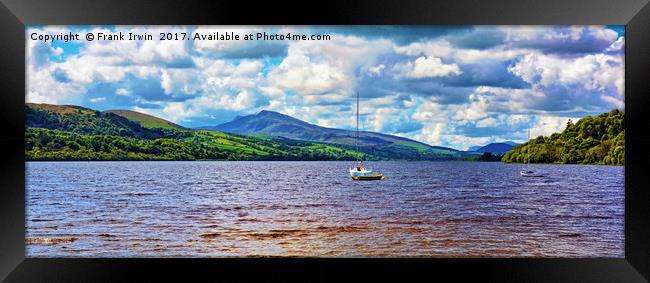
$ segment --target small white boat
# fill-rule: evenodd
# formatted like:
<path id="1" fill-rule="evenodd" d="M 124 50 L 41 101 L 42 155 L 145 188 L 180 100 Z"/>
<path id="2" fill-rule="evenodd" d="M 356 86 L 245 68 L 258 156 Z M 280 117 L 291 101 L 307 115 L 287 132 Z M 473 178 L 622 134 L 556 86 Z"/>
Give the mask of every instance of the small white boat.
<path id="1" fill-rule="evenodd" d="M 545 177 L 546 175 L 547 174 L 543 172 L 539 172 L 528 170 L 522 170 L 521 172 L 520 170 L 520 175 L 524 177 Z"/>
<path id="2" fill-rule="evenodd" d="M 372 172 L 372 170 L 368 168 L 365 168 L 361 162 L 360 161 L 357 165 L 349 169 L 351 176 L 361 176 L 369 174 L 373 173 Z"/>
<path id="3" fill-rule="evenodd" d="M 372 173 L 371 169 L 364 166 L 361 160 L 358 159 L 357 164 L 349 169 L 350 177 L 351 175 L 352 180 L 358 181 L 365 180 L 369 181 L 372 180 L 382 180 L 384 177 L 384 175 L 379 173 Z M 359 138 L 359 94 L 357 91 L 357 100 L 356 123 L 356 138 L 355 142 L 356 148 L 356 152 L 359 153 L 359 146 L 358 142 Z"/>
<path id="4" fill-rule="evenodd" d="M 383 179 L 383 174 L 378 174 L 372 173 L 372 170 L 368 168 L 365 168 L 361 162 L 358 162 L 357 165 L 349 169 L 350 174 L 353 180 L 379 180 Z"/>

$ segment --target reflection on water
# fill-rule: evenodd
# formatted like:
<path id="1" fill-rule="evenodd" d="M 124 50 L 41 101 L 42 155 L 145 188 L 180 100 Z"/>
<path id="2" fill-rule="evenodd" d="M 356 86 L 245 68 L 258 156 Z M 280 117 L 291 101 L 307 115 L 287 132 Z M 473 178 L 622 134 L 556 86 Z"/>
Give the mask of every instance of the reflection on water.
<path id="1" fill-rule="evenodd" d="M 522 165 L 469 162 L 377 162 L 369 166 L 387 175 L 386 180 L 366 182 L 351 181 L 348 172 L 349 162 L 31 162 L 27 163 L 27 255 L 31 257 L 171 257 L 288 256 L 365 257 L 369 256 L 468 257 L 624 257 L 624 167 L 573 165 L 530 165 L 550 173 L 547 178 L 526 178 L 518 176 Z"/>

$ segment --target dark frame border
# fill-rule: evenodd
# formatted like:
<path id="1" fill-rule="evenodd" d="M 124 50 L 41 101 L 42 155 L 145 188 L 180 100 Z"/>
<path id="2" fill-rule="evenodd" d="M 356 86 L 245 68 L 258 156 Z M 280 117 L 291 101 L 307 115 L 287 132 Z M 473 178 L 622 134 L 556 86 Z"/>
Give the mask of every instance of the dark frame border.
<path id="1" fill-rule="evenodd" d="M 217 276 L 222 279 L 223 273 L 243 279 L 259 276 L 263 279 L 279 279 L 308 278 L 338 280 L 345 273 L 352 272 L 379 278 L 403 279 L 417 275 L 435 278 L 465 279 L 469 276 L 483 280 L 506 282 L 538 281 L 647 282 L 650 277 L 650 182 L 647 178 L 643 162 L 650 159 L 650 138 L 644 113 L 650 106 L 650 79 L 650 7 L 647 0 L 627 0 L 623 1 L 591 0 L 509 0 L 485 1 L 461 0 L 443 2 L 404 0 L 390 2 L 365 0 L 352 2 L 340 0 L 318 3 L 262 2 L 253 4 L 243 1 L 224 1 L 214 2 L 166 0 L 162 1 L 85 1 L 75 0 L 39 1 L 0 0 L 0 93 L 2 109 L 0 113 L 0 156 L 3 160 L 0 171 L 0 278 L 11 282 L 34 281 L 132 281 L 137 277 L 171 279 L 181 275 L 184 280 L 188 274 Z M 131 24 L 376 24 L 425 24 L 448 25 L 485 24 L 601 24 L 626 25 L 626 67 L 625 82 L 626 126 L 625 259 L 365 259 L 305 259 L 47 259 L 25 258 L 24 225 L 24 97 L 25 53 L 24 26 L 32 24 Z"/>

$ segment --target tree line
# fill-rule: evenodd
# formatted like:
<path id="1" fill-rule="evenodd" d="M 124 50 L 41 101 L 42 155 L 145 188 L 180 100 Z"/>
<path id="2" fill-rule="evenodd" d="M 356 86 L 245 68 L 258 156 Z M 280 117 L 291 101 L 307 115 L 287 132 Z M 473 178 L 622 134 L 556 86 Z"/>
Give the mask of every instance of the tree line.
<path id="1" fill-rule="evenodd" d="M 507 152 L 502 158 L 502 162 L 519 163 L 526 163 L 529 157 L 531 163 L 591 164 L 614 165 L 625 165 L 625 141 L 624 112 L 617 109 L 595 116 L 587 116 L 574 123 L 570 119 L 562 133 L 555 133 L 549 136 L 540 136 L 516 147 Z"/>

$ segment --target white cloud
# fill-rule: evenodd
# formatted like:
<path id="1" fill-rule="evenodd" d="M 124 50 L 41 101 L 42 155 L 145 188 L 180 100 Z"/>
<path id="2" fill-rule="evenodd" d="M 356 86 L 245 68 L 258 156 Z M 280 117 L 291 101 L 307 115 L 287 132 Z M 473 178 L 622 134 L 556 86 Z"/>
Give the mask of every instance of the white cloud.
<path id="1" fill-rule="evenodd" d="M 463 122 L 473 121 L 485 118 L 489 115 L 488 114 L 489 100 L 487 96 L 475 94 L 471 94 L 470 97 L 470 101 L 469 105 L 464 105 L 458 108 L 455 113 L 453 117 L 456 120 Z"/>
<path id="2" fill-rule="evenodd" d="M 372 123 L 372 130 L 378 132 L 382 132 L 387 125 L 399 117 L 399 113 L 398 109 L 392 108 L 376 108 L 373 112 L 370 118 Z"/>
<path id="3" fill-rule="evenodd" d="M 600 96 L 601 100 L 608 104 L 609 104 L 610 108 L 624 109 L 624 100 L 619 97 L 614 97 L 603 94 L 603 95 Z"/>
<path id="4" fill-rule="evenodd" d="M 625 38 L 622 36 L 620 36 L 617 40 L 608 47 L 605 51 L 608 52 L 620 51 L 624 51 L 625 42 Z"/>
<path id="5" fill-rule="evenodd" d="M 51 62 L 48 57 L 37 57 L 41 64 L 31 63 L 36 59 L 28 59 L 28 81 L 27 100 L 35 102 L 63 103 L 76 100 L 86 92 L 88 86 L 95 83 L 104 82 L 110 83 L 122 81 L 130 74 L 141 79 L 161 79 L 163 71 L 167 72 L 163 85 L 168 92 L 178 85 L 172 82 L 176 74 L 172 75 L 168 72 L 173 72 L 171 66 L 192 64 L 192 59 L 188 52 L 187 43 L 180 41 L 159 41 L 155 35 L 153 41 L 106 41 L 98 40 L 91 42 L 82 42 L 81 53 L 69 55 L 63 62 Z M 124 33 L 144 34 L 142 33 L 155 34 L 161 30 L 172 32 L 187 32 L 186 27 L 164 27 L 160 26 L 146 27 L 132 27 L 124 26 L 119 29 Z M 55 69 L 66 74 L 67 82 L 57 82 L 54 78 Z M 113 31 L 103 28 L 93 28 L 88 31 L 95 33 L 113 33 Z M 185 85 L 178 86 L 180 90 L 190 91 L 195 90 L 185 80 Z M 70 28 L 64 27 L 53 27 L 52 32 L 68 32 Z M 60 55 L 62 50 L 54 49 L 48 56 Z M 38 41 L 27 40 L 27 44 L 37 44 Z M 31 29 L 27 32 L 40 31 L 39 29 Z"/>
<path id="6" fill-rule="evenodd" d="M 445 143 L 445 144 L 459 150 L 465 150 L 472 146 L 483 145 L 496 141 L 496 139 L 492 137 L 471 137 L 460 135 L 446 135 L 442 137 Z"/>
<path id="7" fill-rule="evenodd" d="M 427 124 L 435 122 L 441 123 L 448 120 L 447 114 L 444 110 L 442 105 L 436 102 L 432 99 L 428 99 L 419 101 L 418 106 L 412 116 L 414 120 L 415 120 L 424 124 Z"/>
<path id="8" fill-rule="evenodd" d="M 202 89 L 204 77 L 200 71 L 195 69 L 161 69 L 161 86 L 166 94 L 180 93 L 187 94 L 194 94 Z"/>
<path id="9" fill-rule="evenodd" d="M 241 110 L 249 108 L 253 105 L 255 101 L 255 97 L 248 91 L 244 90 L 239 93 L 233 97 L 225 96 L 221 96 L 218 102 L 214 104 L 215 108 L 218 108 L 234 110 Z"/>
<path id="10" fill-rule="evenodd" d="M 200 114 L 200 112 L 193 108 L 193 105 L 182 102 L 170 102 L 165 105 L 162 111 L 165 115 L 166 118 L 174 122 L 178 122 L 186 118 L 196 116 Z"/>
<path id="11" fill-rule="evenodd" d="M 497 120 L 496 119 L 491 117 L 487 117 L 476 122 L 476 126 L 480 128 L 483 127 L 487 127 L 495 125 L 497 122 Z"/>
<path id="12" fill-rule="evenodd" d="M 124 88 L 119 88 L 116 90 L 116 94 L 122 96 L 129 96 L 133 93 L 128 89 Z"/>
<path id="13" fill-rule="evenodd" d="M 26 102 L 49 103 L 57 104 L 77 95 L 85 90 L 84 85 L 71 82 L 63 82 L 57 81 L 54 74 L 59 65 L 51 62 L 51 58 L 62 55 L 64 51 L 62 48 L 53 48 L 49 42 L 27 40 L 26 43 Z M 30 28 L 25 31 L 28 39 L 30 33 L 57 32 L 56 27 L 47 27 L 45 28 Z M 59 72 L 65 73 L 69 77 L 65 70 L 61 69 Z"/>
<path id="14" fill-rule="evenodd" d="M 601 26 L 571 26 L 567 28 L 563 27 L 559 27 L 555 28 L 547 26 L 501 26 L 500 28 L 506 35 L 506 42 L 530 44 L 543 44 L 547 45 L 552 44 L 574 44 L 582 40 L 588 40 L 598 42 L 612 42 L 616 40 L 618 36 L 616 32 L 610 29 L 606 29 Z"/>
<path id="15" fill-rule="evenodd" d="M 312 62 L 310 57 L 304 56 L 293 56 L 284 60 L 278 67 L 271 72 L 270 78 L 270 82 L 280 89 L 292 90 L 302 95 L 317 95 L 344 88 L 349 89 L 352 83 L 346 76 L 345 72 L 342 68 L 338 68 L 327 63 Z"/>
<path id="16" fill-rule="evenodd" d="M 419 42 L 415 42 L 405 46 L 395 46 L 394 51 L 399 54 L 405 54 L 411 56 L 427 56 L 447 58 L 451 57 L 455 51 L 456 48 L 450 43 L 446 40 L 431 40 L 433 41 Z"/>
<path id="17" fill-rule="evenodd" d="M 418 58 L 413 62 L 408 62 L 403 65 L 399 64 L 394 67 L 400 72 L 401 70 L 401 75 L 411 78 L 421 78 L 442 77 L 461 74 L 462 72 L 457 64 L 444 64 L 441 59 L 437 57 L 425 57 L 423 56 Z"/>
<path id="18" fill-rule="evenodd" d="M 463 150 L 476 145 L 484 145 L 496 139 L 492 137 L 470 137 L 453 133 L 453 128 L 450 124 L 440 123 L 436 123 L 434 124 L 426 124 L 421 131 L 421 133 L 412 136 L 417 140 L 433 145 L 451 147 L 455 149 Z"/>
<path id="19" fill-rule="evenodd" d="M 539 136 L 548 136 L 554 133 L 561 132 L 565 129 L 567 124 L 568 120 L 572 120 L 575 124 L 579 119 L 578 117 L 565 117 L 551 116 L 545 115 L 543 116 L 535 116 L 535 124 L 531 126 L 530 131 L 531 138 L 535 138 Z M 526 130 L 522 133 L 525 137 L 527 134 Z"/>
<path id="20" fill-rule="evenodd" d="M 90 99 L 88 100 L 92 103 L 94 103 L 106 101 L 106 97 L 99 97 Z"/>
<path id="21" fill-rule="evenodd" d="M 265 109 L 274 111 L 285 114 L 310 123 L 325 127 L 346 128 L 352 128 L 355 124 L 355 116 L 353 112 L 345 113 L 341 114 L 337 109 L 341 106 L 335 105 L 307 105 L 299 103 L 287 103 L 287 101 L 283 101 L 273 100 Z M 329 115 L 332 113 L 336 113 L 341 115 Z"/>
<path id="22" fill-rule="evenodd" d="M 441 123 L 432 123 L 431 124 L 427 124 L 422 128 L 421 133 L 414 136 L 416 140 L 422 141 L 431 145 L 438 145 L 442 144 L 443 140 L 443 132 L 445 129 L 445 124 Z"/>
<path id="23" fill-rule="evenodd" d="M 368 68 L 374 65 L 377 55 L 388 52 L 392 49 L 392 43 L 387 40 L 367 40 L 352 36 L 337 36 L 328 41 L 302 41 L 290 43 L 287 56 L 278 66 L 271 70 L 268 76 L 268 84 L 263 86 L 267 93 L 277 96 L 279 92 L 286 93 L 290 91 L 302 96 L 311 96 L 328 95 L 330 98 L 307 98 L 306 102 L 328 99 L 342 100 L 352 93 L 355 85 L 355 69 L 360 66 Z"/>
<path id="24" fill-rule="evenodd" d="M 489 61 L 504 61 L 513 59 L 521 56 L 525 54 L 535 53 L 535 51 L 528 49 L 508 49 L 503 47 L 499 47 L 494 49 L 481 50 L 469 49 L 459 49 L 455 51 L 454 58 L 458 61 L 467 64 L 472 64 L 483 63 Z"/>
<path id="25" fill-rule="evenodd" d="M 170 102 L 165 105 L 162 112 L 171 120 L 177 122 L 189 118 L 205 114 L 207 111 L 214 110 L 230 110 L 239 111 L 253 108 L 254 105 L 257 100 L 255 95 L 247 90 L 242 91 L 233 95 L 226 93 L 208 93 L 204 95 L 181 102 Z"/>
<path id="26" fill-rule="evenodd" d="M 526 124 L 530 122 L 530 115 L 514 114 L 510 115 L 507 115 L 506 119 L 506 124 L 510 127 L 512 127 L 523 124 Z"/>
<path id="27" fill-rule="evenodd" d="M 624 79 L 623 58 L 619 56 L 600 54 L 591 54 L 576 58 L 567 59 L 552 55 L 535 54 L 524 56 L 516 63 L 508 68 L 509 71 L 525 80 L 525 81 L 534 85 L 549 86 L 554 84 L 565 85 L 580 85 L 588 90 L 605 91 L 609 88 L 614 90 L 622 99 L 624 92 Z"/>
<path id="28" fill-rule="evenodd" d="M 421 57 L 422 56 L 442 58 L 456 62 L 466 64 L 470 64 L 483 63 L 489 61 L 501 61 L 513 59 L 524 54 L 528 54 L 536 51 L 525 48 L 514 48 L 503 46 L 499 46 L 494 48 L 482 50 L 476 49 L 466 49 L 453 46 L 447 39 L 436 39 L 425 42 L 415 42 L 405 46 L 398 46 L 394 48 L 395 53 Z"/>
<path id="29" fill-rule="evenodd" d="M 142 66 L 148 65 L 173 64 L 190 60 L 189 45 L 188 41 L 176 40 L 159 40 L 158 34 L 162 32 L 175 34 L 178 33 L 191 33 L 190 27 L 176 26 L 156 26 L 136 27 L 124 26 L 119 29 L 124 33 L 143 34 L 154 35 L 152 41 L 109 41 L 97 40 L 85 43 L 85 56 L 93 56 L 101 58 L 109 58 L 119 60 L 120 63 L 131 65 Z M 94 28 L 90 32 L 99 33 L 111 34 L 115 32 L 108 29 L 102 28 Z"/>
<path id="30" fill-rule="evenodd" d="M 379 64 L 379 65 L 372 67 L 368 69 L 368 74 L 372 77 L 380 76 L 382 72 L 385 68 L 386 66 L 383 64 Z"/>

